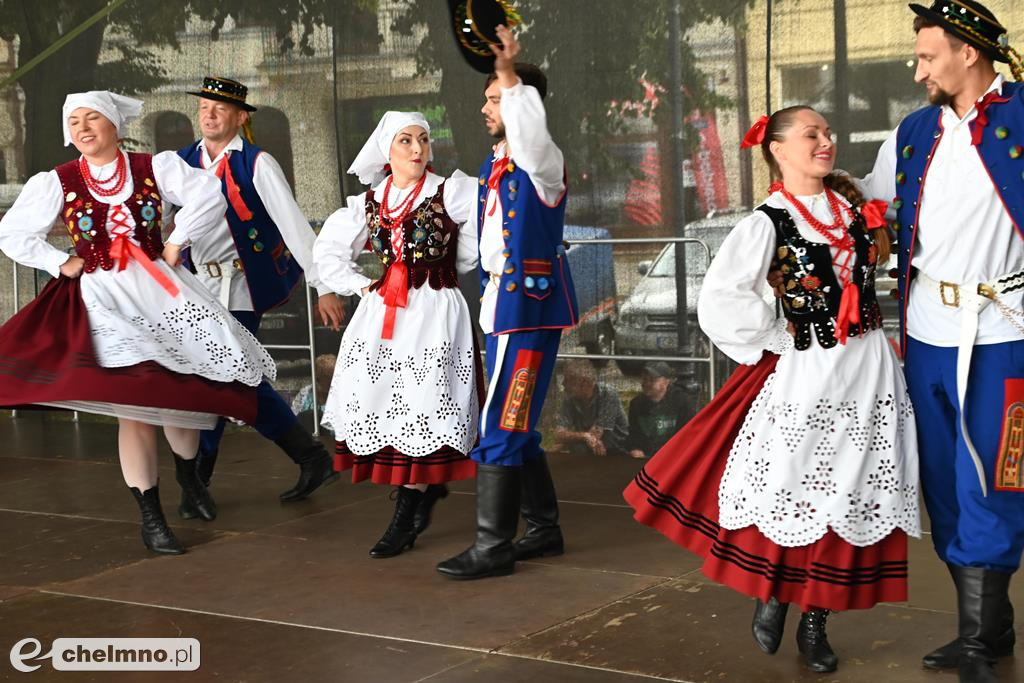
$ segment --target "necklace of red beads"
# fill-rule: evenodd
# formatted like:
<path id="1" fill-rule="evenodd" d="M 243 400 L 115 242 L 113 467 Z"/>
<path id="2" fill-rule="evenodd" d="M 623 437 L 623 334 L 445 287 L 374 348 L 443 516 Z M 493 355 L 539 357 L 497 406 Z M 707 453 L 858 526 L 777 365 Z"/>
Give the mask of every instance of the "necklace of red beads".
<path id="1" fill-rule="evenodd" d="M 855 217 L 852 208 L 843 204 L 831 189 L 826 187 L 824 191 L 834 220 L 831 224 L 827 224 L 817 219 L 798 198 L 788 191 L 780 183 L 772 186 L 773 190 L 779 191 L 783 196 L 797 211 L 803 220 L 813 229 L 828 241 L 830 245 L 838 250 L 836 262 L 840 270 L 840 279 L 844 287 L 849 283 L 852 274 L 851 267 L 854 254 L 854 242 L 844 221 L 844 210 L 852 223 Z"/>
<path id="2" fill-rule="evenodd" d="M 87 186 L 95 195 L 103 197 L 111 197 L 121 193 L 125 186 L 128 177 L 127 166 L 124 155 L 118 152 L 117 163 L 114 174 L 106 180 L 100 180 L 93 176 L 88 163 L 84 157 L 79 158 L 79 168 L 82 176 Z"/>
<path id="3" fill-rule="evenodd" d="M 379 214 L 382 225 L 389 229 L 401 228 L 412 209 L 424 186 L 426 178 L 426 173 L 419 180 L 412 191 L 406 199 L 399 203 L 398 207 L 389 207 L 389 197 L 393 182 L 393 176 L 389 176 L 386 182 L 381 203 L 379 207 Z"/>

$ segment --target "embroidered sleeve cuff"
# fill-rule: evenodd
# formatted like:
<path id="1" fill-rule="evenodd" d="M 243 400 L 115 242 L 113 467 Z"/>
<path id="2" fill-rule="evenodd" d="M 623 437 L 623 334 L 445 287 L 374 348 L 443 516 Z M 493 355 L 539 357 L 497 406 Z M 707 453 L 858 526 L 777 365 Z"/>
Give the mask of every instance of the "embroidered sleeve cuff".
<path id="1" fill-rule="evenodd" d="M 765 349 L 771 353 L 782 356 L 786 354 L 794 349 L 794 336 L 787 330 L 788 322 L 785 318 L 780 318 L 777 322 L 777 324 L 768 340 Z"/>

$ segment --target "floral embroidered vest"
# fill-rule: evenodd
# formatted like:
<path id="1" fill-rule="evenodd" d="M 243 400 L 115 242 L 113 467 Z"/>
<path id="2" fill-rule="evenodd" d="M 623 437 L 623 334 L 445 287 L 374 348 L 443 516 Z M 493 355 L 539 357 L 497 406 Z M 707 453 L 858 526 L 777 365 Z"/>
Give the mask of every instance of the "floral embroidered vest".
<path id="1" fill-rule="evenodd" d="M 795 327 L 795 348 L 802 351 L 810 346 L 812 328 L 821 347 L 830 348 L 837 344 L 836 319 L 839 311 L 842 288 L 834 271 L 830 245 L 808 241 L 802 237 L 792 217 L 787 210 L 762 205 L 757 209 L 770 217 L 775 227 L 776 235 L 776 254 L 770 269 L 782 271 L 785 293 L 781 300 L 785 316 Z M 860 324 L 851 326 L 849 332 L 850 337 L 881 327 L 881 314 L 874 287 L 875 271 L 878 256 L 877 249 L 869 233 L 865 230 L 863 218 L 857 213 L 857 218 L 849 227 L 849 233 L 854 238 L 856 255 L 851 284 L 860 290 Z"/>
<path id="2" fill-rule="evenodd" d="M 77 159 L 61 165 L 55 169 L 61 184 L 64 197 L 64 204 L 60 217 L 70 235 L 76 254 L 85 260 L 84 272 L 93 272 L 98 267 L 109 271 L 115 264 L 109 253 L 111 241 L 106 227 L 107 215 L 112 205 L 96 200 L 88 190 Z M 152 168 L 152 155 L 139 153 L 128 153 L 128 162 L 134 191 L 123 204 L 135 221 L 134 237 L 148 257 L 154 260 L 160 257 L 163 247 L 161 233 L 162 201 L 157 189 Z"/>
<path id="3" fill-rule="evenodd" d="M 446 212 L 443 201 L 444 182 L 441 182 L 433 196 L 424 200 L 409 214 L 404 224 L 404 260 L 408 269 L 408 285 L 410 289 L 420 287 L 427 281 L 432 289 L 457 288 L 456 254 L 459 228 Z M 372 190 L 367 192 L 365 202 L 366 218 L 369 231 L 369 245 L 384 266 L 384 272 L 381 278 L 370 286 L 371 292 L 380 289 L 390 266 L 396 259 L 391 239 L 390 230 L 381 224 L 379 202 L 375 201 Z"/>

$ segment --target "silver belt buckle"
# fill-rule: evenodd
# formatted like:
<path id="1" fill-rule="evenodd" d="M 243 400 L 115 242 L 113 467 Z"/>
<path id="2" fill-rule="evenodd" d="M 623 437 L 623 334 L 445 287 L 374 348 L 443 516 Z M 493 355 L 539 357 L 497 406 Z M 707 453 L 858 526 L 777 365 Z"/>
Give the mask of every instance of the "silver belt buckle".
<path id="1" fill-rule="evenodd" d="M 960 307 L 960 294 L 958 284 L 942 281 L 939 283 L 940 297 L 943 305 L 956 308 Z M 947 299 L 947 290 L 952 291 L 952 300 Z"/>

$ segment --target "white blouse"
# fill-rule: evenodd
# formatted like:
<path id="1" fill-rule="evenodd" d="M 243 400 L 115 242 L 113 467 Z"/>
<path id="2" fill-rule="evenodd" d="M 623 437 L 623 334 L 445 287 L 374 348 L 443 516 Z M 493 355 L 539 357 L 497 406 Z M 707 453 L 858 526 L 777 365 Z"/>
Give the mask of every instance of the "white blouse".
<path id="1" fill-rule="evenodd" d="M 365 194 L 348 197 L 346 206 L 334 212 L 327 218 L 313 247 L 313 258 L 321 281 L 334 292 L 344 295 L 362 295 L 362 289 L 374 282 L 363 274 L 356 261 L 370 237 L 366 221 Z M 460 274 L 475 269 L 478 261 L 476 228 L 471 220 L 477 197 L 478 182 L 457 170 L 447 179 L 428 171 L 421 195 L 421 201 L 433 196 L 444 181 L 443 203 L 450 218 L 460 226 L 456 255 L 456 269 Z M 415 185 L 401 189 L 392 186 L 388 199 L 389 205 L 396 206 L 407 197 Z M 379 202 L 383 199 L 386 179 L 373 188 L 374 199 Z"/>
<path id="2" fill-rule="evenodd" d="M 64 204 L 63 191 L 56 170 L 36 174 L 30 178 L 16 201 L 0 221 L 0 251 L 23 266 L 45 270 L 55 277 L 59 276 L 61 267 L 69 258 L 68 254 L 47 242 L 47 237 Z M 226 201 L 221 193 L 218 179 L 185 163 L 176 153 L 168 151 L 152 156 L 152 166 L 156 184 L 162 198 L 182 207 L 175 216 L 175 228 L 165 241 L 172 244 L 183 244 L 201 237 L 217 226 L 226 209 Z M 113 205 L 123 204 L 135 192 L 130 171 L 124 188 L 117 196 L 99 197 L 89 192 L 97 202 Z M 93 176 L 99 180 L 109 179 L 116 170 L 116 160 L 99 167 L 88 164 Z"/>

